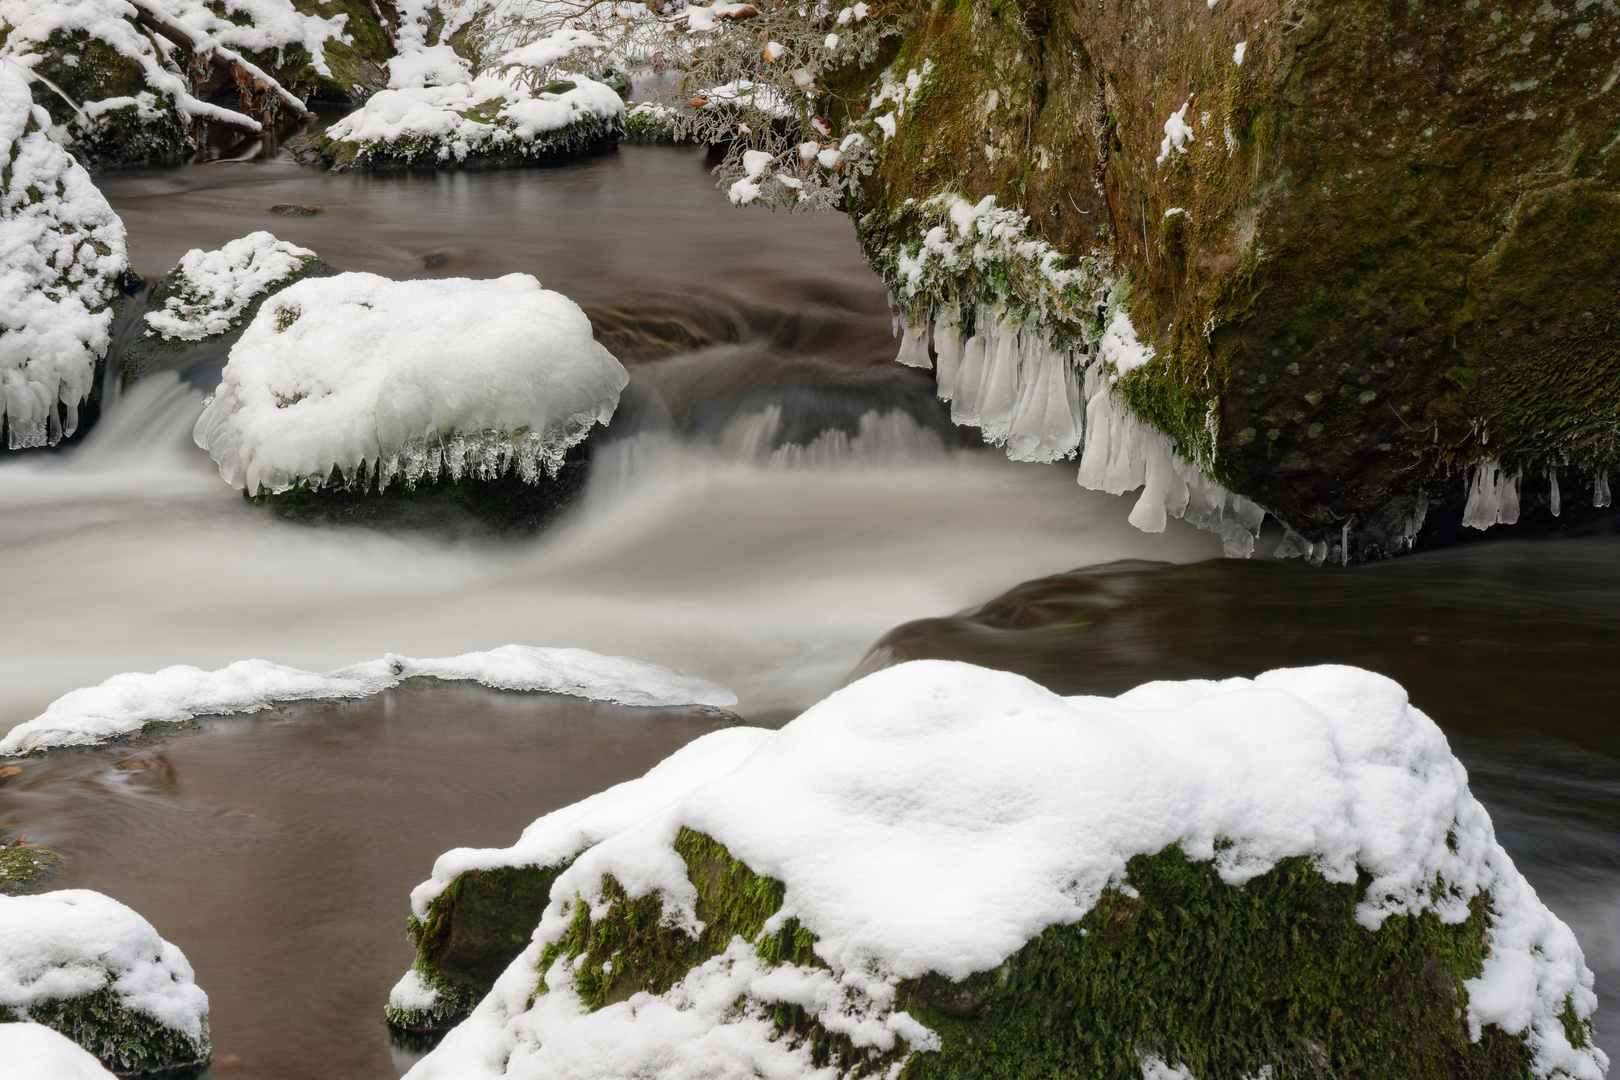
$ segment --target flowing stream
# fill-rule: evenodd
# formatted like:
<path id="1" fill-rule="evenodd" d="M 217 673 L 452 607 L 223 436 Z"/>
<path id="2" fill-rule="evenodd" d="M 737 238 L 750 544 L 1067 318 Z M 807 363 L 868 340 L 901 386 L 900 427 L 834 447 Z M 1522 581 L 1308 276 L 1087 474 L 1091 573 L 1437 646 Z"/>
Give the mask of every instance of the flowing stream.
<path id="1" fill-rule="evenodd" d="M 643 657 L 731 685 L 746 721 L 778 725 L 842 683 L 881 638 L 884 659 L 947 654 L 1046 677 L 1066 664 L 1108 693 L 1151 677 L 1247 673 L 1275 664 L 1343 660 L 1397 673 L 1452 737 L 1508 847 L 1550 904 L 1576 927 L 1605 994 L 1620 974 L 1620 702 L 1605 661 L 1620 644 L 1620 577 L 1547 574 L 1540 555 L 1495 556 L 1495 545 L 1425 556 L 1419 589 L 1397 564 L 1331 573 L 1274 565 L 1231 583 L 1217 540 L 1178 521 L 1150 536 L 1125 523 L 1132 502 L 1078 488 L 1072 466 L 1015 465 L 951 428 L 922 375 L 896 366 L 882 285 L 861 260 L 847 220 L 734 210 L 713 187 L 702 150 L 631 146 L 559 168 L 485 173 L 335 176 L 285 163 L 221 163 L 101 178 L 128 229 L 135 268 L 156 277 L 191 247 L 212 248 L 260 227 L 314 249 L 336 267 L 405 278 L 530 273 L 584 305 L 633 370 L 620 418 L 596 456 L 585 495 L 556 528 L 530 541 L 305 527 L 273 520 L 225 485 L 189 435 L 222 357 L 201 357 L 133 384 L 73 448 L 0 460 L 0 731 L 37 715 L 56 696 L 115 674 L 185 663 L 211 668 L 253 656 L 322 671 L 389 653 L 438 657 L 516 642 Z M 53 887 L 94 887 L 130 904 L 187 953 L 212 1001 L 218 1077 L 396 1077 L 410 1056 L 390 1049 L 380 1016 L 387 991 L 411 960 L 403 933 L 408 891 L 452 845 L 507 845 L 533 817 L 641 772 L 714 722 L 688 712 L 639 710 L 458 686 L 406 687 L 362 702 L 285 708 L 143 743 L 30 760 L 0 787 L 0 836 L 24 833 L 67 857 Z M 1130 559 L 1134 582 L 1085 614 L 1096 632 L 1061 653 L 975 616 L 946 620 L 1025 581 Z M 1620 566 L 1620 543 L 1594 538 L 1578 551 L 1594 567 Z M 1499 643 L 1494 652 L 1421 651 L 1453 633 Z M 1416 631 L 1389 612 L 1418 594 L 1433 598 Z M 1542 597 L 1542 623 L 1501 599 L 1504 592 Z M 1496 662 L 1518 644 L 1546 646 L 1511 671 Z M 1239 612 L 1211 630 L 1206 615 L 1223 595 Z M 1620 1030 L 1602 1010 L 1599 1041 L 1620 1052 Z M 1363 627 L 1385 650 L 1325 631 Z M 271 214 L 277 203 L 319 207 L 312 217 Z M 1321 647 L 1289 652 L 1280 625 Z M 1576 706 L 1545 712 L 1525 705 L 1573 696 Z M 1550 542 L 1512 549 L 1567 554 L 1577 549 Z"/>

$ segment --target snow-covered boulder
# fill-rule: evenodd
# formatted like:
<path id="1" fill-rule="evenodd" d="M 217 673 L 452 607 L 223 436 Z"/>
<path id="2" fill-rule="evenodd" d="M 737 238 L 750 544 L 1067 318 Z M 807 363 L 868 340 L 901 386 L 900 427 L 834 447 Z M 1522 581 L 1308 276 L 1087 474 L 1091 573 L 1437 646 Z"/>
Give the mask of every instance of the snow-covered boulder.
<path id="1" fill-rule="evenodd" d="M 370 97 L 360 109 L 335 123 L 314 141 L 314 153 L 338 171 L 411 167 L 460 167 L 547 160 L 611 146 L 624 135 L 625 105 L 609 86 L 578 74 L 534 89 L 518 78 L 487 74 L 441 84 L 431 78 L 426 85 L 395 85 Z"/>
<path id="2" fill-rule="evenodd" d="M 1344 666 L 1275 671 L 1253 679 L 1151 683 L 1116 698 L 1060 697 L 1018 676 L 962 664 L 923 660 L 878 672 L 840 690 L 761 742 L 740 764 L 584 851 L 557 878 L 533 939 L 470 1016 L 410 1072 L 415 1080 L 558 1076 L 678 1078 L 892 1076 L 1305 1076 L 1602 1078 L 1608 1063 L 1589 1038 L 1594 984 L 1572 932 L 1545 908 L 1504 851 L 1440 731 L 1390 679 Z"/>
<path id="3" fill-rule="evenodd" d="M 174 1071 L 206 1064 L 209 1055 L 208 1000 L 195 983 L 191 967 L 177 947 L 163 940 L 148 922 L 126 906 L 102 894 L 86 890 L 65 890 L 37 895 L 0 898 L 0 1027 L 30 1020 L 53 1028 L 93 1054 L 107 1068 L 122 1074 Z"/>
<path id="4" fill-rule="evenodd" d="M 215 251 L 190 250 L 152 290 L 141 328 L 122 354 L 121 373 L 126 385 L 162 367 L 167 359 L 209 348 L 224 350 L 243 332 L 266 298 L 304 278 L 330 274 L 332 269 L 311 250 L 281 240 L 262 230 L 232 241 Z"/>
<path id="5" fill-rule="evenodd" d="M 418 951 L 416 961 L 391 993 L 385 1016 L 394 1028 L 416 1032 L 440 1030 L 460 1021 L 489 990 L 496 978 L 527 945 L 548 902 L 554 880 L 582 851 L 620 832 L 703 784 L 735 768 L 772 734 L 764 729 L 732 726 L 696 739 L 644 775 L 538 819 L 509 848 L 456 848 L 438 857 L 431 878 L 412 891 L 409 934 Z"/>
<path id="6" fill-rule="evenodd" d="M 397 282 L 369 274 L 350 273 L 298 282 L 267 300 L 232 351 L 216 394 L 195 427 L 196 442 L 212 454 L 225 480 L 252 496 L 336 488 L 348 493 L 415 489 L 420 485 L 478 483 L 539 491 L 559 475 L 569 451 L 612 417 L 628 376 L 621 364 L 593 338 L 590 322 L 574 302 L 520 273 L 492 280 L 448 279 Z"/>
<path id="7" fill-rule="evenodd" d="M 0 417 L 11 449 L 52 445 L 78 428 L 80 407 L 97 392 L 97 365 L 107 351 L 118 277 L 127 268 L 125 229 L 83 168 L 46 136 L 47 116 L 33 104 L 25 79 L 8 65 L 0 63 L 0 270 Z"/>
<path id="8" fill-rule="evenodd" d="M 91 1054 L 66 1037 L 46 1026 L 30 1022 L 0 1024 L 0 1062 L 5 1062 L 8 1080 L 110 1080 L 114 1076 Z"/>

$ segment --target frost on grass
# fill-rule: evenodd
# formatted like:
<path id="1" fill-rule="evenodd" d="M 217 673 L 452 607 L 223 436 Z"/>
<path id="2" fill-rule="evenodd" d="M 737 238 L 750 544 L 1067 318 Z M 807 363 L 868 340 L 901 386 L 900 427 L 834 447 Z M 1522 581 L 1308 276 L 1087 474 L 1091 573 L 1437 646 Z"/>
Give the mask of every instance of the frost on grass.
<path id="1" fill-rule="evenodd" d="M 298 484 L 317 489 L 337 473 L 345 486 L 385 488 L 398 477 L 409 487 L 440 477 L 494 479 L 511 470 L 530 485 L 557 473 L 567 450 L 582 441 L 594 425 L 609 422 L 628 377 L 622 365 L 593 338 L 589 321 L 575 303 L 519 273 L 492 280 L 448 279 L 396 282 L 369 274 L 351 273 L 300 281 L 267 300 L 232 351 L 213 399 L 195 425 L 195 442 L 212 454 L 225 480 L 251 494 L 284 492 Z"/>
<path id="2" fill-rule="evenodd" d="M 126 269 L 125 229 L 82 167 L 46 136 L 47 116 L 32 103 L 26 81 L 8 65 L 0 64 L 0 157 L 5 165 L 0 196 L 0 413 L 11 449 L 52 445 L 77 430 L 79 406 L 93 391 L 96 365 L 107 349 L 117 277 Z"/>
<path id="3" fill-rule="evenodd" d="M 75 690 L 54 701 L 40 717 L 14 727 L 0 742 L 0 757 L 21 755 L 55 747 L 86 746 L 137 733 L 150 724 L 184 722 L 198 716 L 253 713 L 281 702 L 365 697 L 393 687 L 410 678 L 475 681 L 496 689 L 557 693 L 636 706 L 696 705 L 727 710 L 736 703 L 736 696 L 724 686 L 643 660 L 599 655 L 585 650 L 508 645 L 492 650 L 444 658 L 414 659 L 393 654 L 322 675 L 261 660 L 243 660 L 212 672 L 182 664 L 151 673 L 128 673 L 115 676 L 96 686 Z"/>
<path id="4" fill-rule="evenodd" d="M 251 302 L 319 262 L 315 252 L 278 239 L 266 231 L 257 231 L 213 251 L 190 249 L 164 281 L 166 296 L 158 307 L 145 315 L 149 333 L 166 340 L 195 341 L 225 333 L 247 310 Z"/>
<path id="5" fill-rule="evenodd" d="M 533 940 L 468 1018 L 409 1074 L 417 1080 L 563 1076 L 790 1077 L 1062 1074 L 1089 1060 L 1099 1073 L 1436 1076 L 1502 1074 L 1601 1080 L 1608 1061 L 1589 1041 L 1594 983 L 1571 931 L 1542 905 L 1501 847 L 1440 731 L 1390 679 L 1344 666 L 1275 671 L 1253 679 L 1151 683 L 1116 698 L 1059 697 L 1018 676 L 951 662 L 918 661 L 875 673 L 839 691 L 759 743 L 738 765 L 583 852 L 557 878 Z"/>
<path id="6" fill-rule="evenodd" d="M 771 735 L 767 730 L 734 726 L 699 737 L 644 775 L 540 818 L 525 829 L 516 843 L 506 848 L 456 848 L 438 857 L 430 878 L 412 890 L 410 932 L 419 954 L 413 967 L 394 988 L 386 1011 L 390 1024 L 409 1030 L 440 1029 L 462 1018 L 489 989 L 493 978 L 524 948 L 546 905 L 552 881 L 580 852 L 623 831 L 698 787 L 734 769 Z"/>
<path id="7" fill-rule="evenodd" d="M 106 1067 L 121 1073 L 155 1072 L 204 1063 L 209 1055 L 208 999 L 194 981 L 192 969 L 178 948 L 162 939 L 145 919 L 108 896 L 86 890 L 66 890 L 30 896 L 0 897 L 0 1010 L 0 1019 L 33 1020 L 58 1030 L 95 1055 Z"/>
<path id="8" fill-rule="evenodd" d="M 63 1035 L 46 1026 L 30 1022 L 0 1024 L 0 1060 L 6 1063 L 8 1076 L 15 1080 L 111 1080 L 115 1075 L 106 1069 L 94 1056 Z"/>

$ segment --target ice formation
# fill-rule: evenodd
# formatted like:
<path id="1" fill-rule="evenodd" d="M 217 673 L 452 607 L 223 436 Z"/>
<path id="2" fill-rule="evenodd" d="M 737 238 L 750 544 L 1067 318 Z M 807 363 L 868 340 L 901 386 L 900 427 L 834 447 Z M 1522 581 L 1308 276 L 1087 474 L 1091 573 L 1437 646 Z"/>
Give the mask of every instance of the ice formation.
<path id="1" fill-rule="evenodd" d="M 139 732 L 148 724 L 185 721 L 200 715 L 250 714 L 281 702 L 365 697 L 393 687 L 410 678 L 475 681 L 496 689 L 557 693 L 636 706 L 701 706 L 726 709 L 736 705 L 736 696 L 724 686 L 640 659 L 604 656 L 584 650 L 508 645 L 493 650 L 432 659 L 414 659 L 392 654 L 322 675 L 257 659 L 240 661 L 213 672 L 182 664 L 155 672 L 119 674 L 96 686 L 75 690 L 56 700 L 38 718 L 15 726 L 0 742 L 0 757 L 26 754 L 54 747 L 91 745 Z"/>
<path id="2" fill-rule="evenodd" d="M 951 662 L 919 661 L 874 673 L 832 695 L 760 743 L 739 765 L 587 850 L 559 877 L 533 941 L 468 1018 L 410 1073 L 417 1080 L 482 1080 L 494 1077 L 830 1077 L 837 1068 L 816 1068 L 809 1041 L 780 1039 L 773 1007 L 794 1004 L 862 1051 L 927 1051 L 939 1037 L 894 1004 L 897 981 L 936 972 L 954 980 L 995 968 L 1050 925 L 1077 923 L 1109 887 L 1127 888 L 1127 860 L 1178 844 L 1191 860 L 1210 861 L 1226 884 L 1241 885 L 1289 857 L 1308 857 L 1331 882 L 1352 883 L 1368 875 L 1356 919 L 1373 931 L 1388 917 L 1432 911 L 1445 923 L 1461 923 L 1480 892 L 1490 893 L 1485 968 L 1467 987 L 1467 1022 L 1476 1037 L 1484 1024 L 1525 1037 L 1535 1076 L 1601 1080 L 1608 1061 L 1594 1045 L 1573 1046 L 1559 1015 L 1588 1019 L 1596 1003 L 1591 976 L 1572 932 L 1543 906 L 1502 848 L 1439 729 L 1389 679 L 1350 667 L 1277 670 L 1253 679 L 1151 683 L 1116 698 L 1060 697 L 1016 675 Z M 825 968 L 768 962 L 741 937 L 660 994 L 644 992 L 588 1012 L 580 999 L 568 950 L 537 972 L 542 953 L 569 933 L 582 904 L 593 920 L 606 912 L 605 874 L 632 898 L 658 893 L 668 927 L 696 936 L 696 891 L 673 844 L 682 827 L 709 835 L 752 870 L 784 883 L 785 899 L 764 930 L 773 934 L 791 917 L 812 933 Z"/>
<path id="3" fill-rule="evenodd" d="M 48 116 L 34 105 L 24 77 L 0 61 L 0 158 L 5 161 L 4 185 L 0 192 L 0 414 L 12 449 L 54 444 L 77 428 L 78 407 L 92 392 L 96 364 L 108 348 L 116 279 L 126 266 L 125 229 L 82 167 L 47 137 Z"/>
<path id="4" fill-rule="evenodd" d="M 938 218 L 915 248 L 896 252 L 892 274 L 900 301 L 910 312 L 897 361 L 926 367 L 932 340 L 938 395 L 951 402 L 953 423 L 980 427 L 987 442 L 1004 448 L 1013 460 L 1052 462 L 1082 453 L 1079 484 L 1116 494 L 1144 487 L 1129 520 L 1145 531 L 1162 532 L 1169 517 L 1183 518 L 1220 535 L 1228 556 L 1251 555 L 1265 513 L 1258 505 L 1219 486 L 1167 436 L 1137 419 L 1116 393 L 1117 380 L 1155 361 L 1154 349 L 1140 343 L 1117 286 L 1093 259 L 1067 269 L 1058 250 L 1028 234 L 1026 218 L 988 197 L 975 204 L 949 193 L 928 201 L 922 208 Z M 1017 298 L 996 287 L 968 282 L 1023 281 Z"/>
<path id="5" fill-rule="evenodd" d="M 528 484 L 557 472 L 566 451 L 612 417 L 628 375 L 618 361 L 593 338 L 589 321 L 576 304 L 522 273 L 491 280 L 447 279 L 396 282 L 370 274 L 351 273 L 299 281 L 266 301 L 230 355 L 219 388 L 195 426 L 195 442 L 212 454 L 225 481 L 250 493 L 284 491 L 300 483 L 318 487 L 336 470 L 347 484 L 430 483 L 440 475 L 494 479 L 512 468 Z"/>
<path id="6" fill-rule="evenodd" d="M 30 1022 L 0 1024 L 0 1062 L 5 1062 L 5 1076 L 11 1080 L 113 1080 L 115 1074 L 105 1069 L 95 1057 L 66 1037 L 43 1025 Z"/>
<path id="7" fill-rule="evenodd" d="M 1478 463 L 1474 470 L 1463 515 L 1463 525 L 1481 530 L 1487 529 L 1496 524 L 1514 524 L 1519 518 L 1518 473 L 1508 473 L 1497 461 L 1488 459 Z"/>
<path id="8" fill-rule="evenodd" d="M 110 897 L 88 890 L 63 890 L 36 895 L 0 896 L 0 1006 L 22 1014 L 49 1003 L 72 1000 L 110 987 L 122 1007 L 149 1017 L 206 1050 L 208 1005 L 207 995 L 195 984 L 192 968 L 178 948 L 162 939 L 143 917 Z"/>
<path id="9" fill-rule="evenodd" d="M 268 231 L 257 231 L 213 251 L 189 250 L 169 276 L 177 294 L 168 298 L 162 308 L 144 315 L 150 331 L 164 338 L 194 341 L 225 332 L 256 298 L 310 265 L 318 259 L 313 251 L 277 239 Z"/>

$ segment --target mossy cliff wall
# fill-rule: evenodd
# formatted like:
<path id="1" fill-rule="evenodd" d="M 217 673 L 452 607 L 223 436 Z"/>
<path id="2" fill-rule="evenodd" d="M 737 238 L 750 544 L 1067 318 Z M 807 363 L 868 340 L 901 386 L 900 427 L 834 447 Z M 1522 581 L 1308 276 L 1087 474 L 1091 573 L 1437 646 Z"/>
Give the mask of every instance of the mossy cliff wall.
<path id="1" fill-rule="evenodd" d="M 1235 0 L 1089 0 L 1077 4 L 944 0 L 920 10 L 899 48 L 893 71 L 934 67 L 869 176 L 856 216 L 888 221 L 895 206 L 949 189 L 1023 210 L 1034 232 L 1075 258 L 1100 251 L 1131 276 L 1130 316 L 1158 357 L 1116 387 L 1137 412 L 1201 457 L 1214 479 L 1262 504 L 1307 537 L 1338 539 L 1347 523 L 1363 548 L 1390 544 L 1424 493 L 1440 518 L 1461 513 L 1467 467 L 1487 458 L 1524 473 L 1523 489 L 1545 491 L 1544 471 L 1563 469 L 1567 505 L 1590 499 L 1592 480 L 1616 463 L 1620 407 L 1620 6 L 1613 0 Z M 1166 152 L 1166 121 L 1184 107 L 1192 140 Z M 908 239 L 871 228 L 862 233 L 870 251 Z"/>

